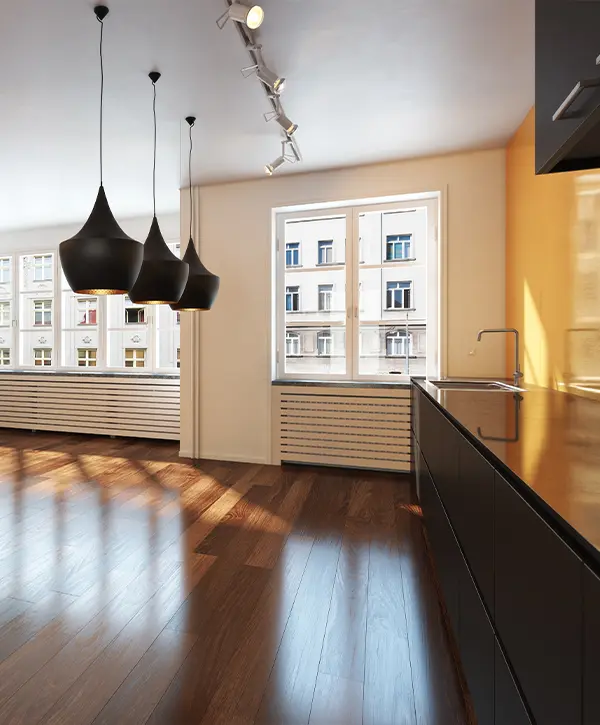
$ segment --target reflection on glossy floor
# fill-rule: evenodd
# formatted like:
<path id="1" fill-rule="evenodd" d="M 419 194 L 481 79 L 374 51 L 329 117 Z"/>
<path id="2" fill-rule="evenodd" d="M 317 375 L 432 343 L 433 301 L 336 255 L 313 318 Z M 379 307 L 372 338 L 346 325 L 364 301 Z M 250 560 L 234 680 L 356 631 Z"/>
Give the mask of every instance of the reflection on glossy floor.
<path id="1" fill-rule="evenodd" d="M 466 718 L 423 547 L 418 510 L 410 506 L 408 483 L 398 477 L 354 472 L 202 462 L 196 466 L 178 458 L 175 444 L 0 431 L 0 725 L 116 725 L 232 724 L 315 725 L 464 725 Z"/>

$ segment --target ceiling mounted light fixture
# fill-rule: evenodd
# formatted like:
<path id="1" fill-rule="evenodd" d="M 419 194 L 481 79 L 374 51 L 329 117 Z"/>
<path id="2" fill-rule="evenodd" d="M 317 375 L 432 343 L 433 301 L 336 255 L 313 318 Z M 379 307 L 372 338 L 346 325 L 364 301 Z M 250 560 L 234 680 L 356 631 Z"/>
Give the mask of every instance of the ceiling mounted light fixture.
<path id="1" fill-rule="evenodd" d="M 78 294 L 109 295 L 126 293 L 135 280 L 141 267 L 143 256 L 143 247 L 141 243 L 129 237 L 119 226 L 109 206 L 103 186 L 103 106 L 104 84 L 103 49 L 103 22 L 109 12 L 108 6 L 98 5 L 93 9 L 100 26 L 100 72 L 101 76 L 100 99 L 100 184 L 95 204 L 87 221 L 77 234 L 59 245 L 59 255 L 64 274 L 71 289 Z"/>
<path id="2" fill-rule="evenodd" d="M 193 209 L 191 165 L 193 148 L 192 131 L 196 118 L 188 115 L 185 119 L 189 126 L 189 156 L 188 160 L 190 207 L 190 229 L 188 246 L 183 259 L 189 266 L 189 277 L 181 299 L 175 304 L 170 305 L 172 309 L 178 311 L 202 311 L 210 310 L 216 299 L 220 284 L 220 278 L 212 273 L 202 264 L 195 246 L 192 234 L 193 230 Z"/>
<path id="3" fill-rule="evenodd" d="M 271 111 L 264 114 L 265 121 L 268 122 L 275 119 L 279 125 L 283 128 L 287 137 L 291 137 L 295 133 L 298 128 L 298 125 L 294 123 L 286 116 L 280 103 L 279 99 L 276 95 L 274 98 L 275 102 L 276 110 Z"/>
<path id="4" fill-rule="evenodd" d="M 294 148 L 291 140 L 286 138 L 281 142 L 281 154 L 279 157 L 269 164 L 265 165 L 265 172 L 268 176 L 272 176 L 275 170 L 281 167 L 285 163 L 295 163 L 299 160 L 294 152 Z M 290 154 L 286 153 L 288 145 L 291 149 L 292 153 Z"/>
<path id="5" fill-rule="evenodd" d="M 153 218 L 148 236 L 143 246 L 143 262 L 138 276 L 129 292 L 129 296 L 132 302 L 145 305 L 166 304 L 173 304 L 181 298 L 188 278 L 189 270 L 188 264 L 172 253 L 165 241 L 161 232 L 156 215 L 156 165 L 157 143 L 156 96 L 156 83 L 161 77 L 160 72 L 154 71 L 148 75 L 152 82 L 153 90 L 154 151 L 153 160 Z"/>
<path id="6" fill-rule="evenodd" d="M 233 1 L 223 15 L 219 17 L 216 22 L 218 27 L 222 30 L 228 20 L 231 20 L 236 22 L 245 24 L 250 30 L 255 30 L 260 27 L 264 19 L 264 10 L 259 5 L 248 6 L 240 2 Z"/>
<path id="7" fill-rule="evenodd" d="M 284 91 L 286 83 L 286 79 L 272 71 L 266 66 L 260 64 L 257 68 L 257 77 L 270 89 L 278 95 Z"/>

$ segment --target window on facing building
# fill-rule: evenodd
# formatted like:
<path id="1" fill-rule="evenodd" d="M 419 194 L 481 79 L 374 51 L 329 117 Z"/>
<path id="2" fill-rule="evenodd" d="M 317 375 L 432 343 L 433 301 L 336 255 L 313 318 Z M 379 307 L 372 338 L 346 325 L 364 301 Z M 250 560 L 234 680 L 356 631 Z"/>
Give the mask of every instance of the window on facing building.
<path id="1" fill-rule="evenodd" d="M 386 260 L 390 261 L 410 259 L 412 256 L 412 234 L 402 234 L 398 235 L 387 235 L 386 246 Z"/>
<path id="2" fill-rule="evenodd" d="M 98 302 L 97 298 L 82 298 L 77 300 L 77 312 L 78 316 L 77 325 L 97 325 L 97 306 Z"/>
<path id="3" fill-rule="evenodd" d="M 11 325 L 11 303 L 7 301 L 5 302 L 0 302 L 0 326 L 6 327 Z"/>
<path id="4" fill-rule="evenodd" d="M 144 368 L 146 361 L 146 350 L 141 348 L 127 348 L 125 351 L 125 367 L 132 368 Z"/>
<path id="5" fill-rule="evenodd" d="M 53 278 L 52 270 L 53 262 L 53 254 L 45 254 L 43 255 L 34 255 L 33 259 L 34 281 L 38 282 L 45 281 L 51 281 Z"/>
<path id="6" fill-rule="evenodd" d="M 388 310 L 393 309 L 411 309 L 412 287 L 412 283 L 403 281 L 396 281 L 392 282 L 388 282 L 387 287 L 386 306 Z"/>
<path id="7" fill-rule="evenodd" d="M 440 374 L 441 351 L 438 318 L 441 273 L 438 234 L 440 192 L 406 196 L 393 201 L 327 206 L 320 210 L 310 207 L 277 213 L 275 238 L 286 248 L 286 255 L 276 255 L 275 317 L 273 334 L 276 344 L 274 367 L 278 378 L 310 380 L 400 380 L 402 376 L 434 376 Z M 302 266 L 295 266 L 294 250 L 299 242 L 302 250 Z"/>
<path id="8" fill-rule="evenodd" d="M 11 282 L 11 258 L 0 258 L 0 284 L 6 284 Z"/>
<path id="9" fill-rule="evenodd" d="M 34 300 L 34 326 L 52 326 L 52 300 Z"/>
<path id="10" fill-rule="evenodd" d="M 0 366 L 6 367 L 11 365 L 11 353 L 10 349 L 2 348 L 4 349 L 0 349 Z"/>
<path id="11" fill-rule="evenodd" d="M 93 348 L 81 348 L 77 350 L 78 354 L 77 358 L 79 367 L 96 367 L 97 359 L 97 349 Z"/>
<path id="12" fill-rule="evenodd" d="M 299 266 L 300 262 L 299 254 L 300 252 L 300 244 L 297 242 L 287 242 L 286 245 L 286 266 L 289 267 L 295 266 Z"/>
<path id="13" fill-rule="evenodd" d="M 134 324 L 145 324 L 145 309 L 142 307 L 131 307 L 125 309 L 125 323 L 129 325 Z"/>
<path id="14" fill-rule="evenodd" d="M 48 348 L 34 348 L 34 362 L 35 366 L 52 366 L 52 350 Z"/>

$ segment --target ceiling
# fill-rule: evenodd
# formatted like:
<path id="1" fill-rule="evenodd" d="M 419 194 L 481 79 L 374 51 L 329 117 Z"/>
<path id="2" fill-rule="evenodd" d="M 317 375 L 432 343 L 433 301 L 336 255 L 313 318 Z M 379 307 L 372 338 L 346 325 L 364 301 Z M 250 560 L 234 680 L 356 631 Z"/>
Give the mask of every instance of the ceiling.
<path id="1" fill-rule="evenodd" d="M 290 173 L 494 146 L 506 143 L 534 101 L 534 0 L 262 0 L 266 18 L 259 34 L 267 62 L 289 80 L 282 98 L 288 116 L 300 126 L 297 135 L 304 162 L 285 168 Z M 123 218 L 151 212 L 152 94 L 147 72 L 157 67 L 164 75 L 158 85 L 158 210 L 177 210 L 180 186 L 187 185 L 185 129 L 180 119 L 191 113 L 197 114 L 193 183 L 261 177 L 264 164 L 279 155 L 279 127 L 262 119 L 270 107 L 257 79 L 243 77 L 239 70 L 250 61 L 231 22 L 220 32 L 214 21 L 225 9 L 225 0 L 112 0 L 105 24 L 105 187 L 114 212 Z M 98 186 L 98 27 L 89 0 L 14 0 L 4 5 L 0 36 L 0 109 L 0 229 L 29 228 L 85 220 Z"/>

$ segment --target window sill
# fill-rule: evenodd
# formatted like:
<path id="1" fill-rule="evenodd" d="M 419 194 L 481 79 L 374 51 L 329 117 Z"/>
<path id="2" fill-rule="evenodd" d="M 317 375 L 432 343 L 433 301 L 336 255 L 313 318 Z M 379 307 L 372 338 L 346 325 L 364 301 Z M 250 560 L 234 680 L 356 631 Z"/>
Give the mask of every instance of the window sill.
<path id="1" fill-rule="evenodd" d="M 416 261 L 418 260 L 414 257 L 411 257 L 407 258 L 393 259 L 387 260 L 389 259 L 383 260 L 384 265 L 385 264 L 404 262 L 411 262 Z"/>
<path id="2" fill-rule="evenodd" d="M 272 381 L 272 386 L 322 387 L 341 388 L 387 388 L 394 389 L 410 387 L 410 381 L 407 375 L 406 382 L 399 380 L 394 382 L 387 380 L 383 381 L 365 380 L 364 382 L 352 380 L 334 380 L 330 381 L 326 380 L 294 379 L 276 379 Z"/>
<path id="3" fill-rule="evenodd" d="M 296 265 L 285 265 L 286 269 L 295 269 L 302 268 L 303 266 L 302 264 L 298 264 Z"/>
<path id="4" fill-rule="evenodd" d="M 417 308 L 385 308 L 384 312 L 415 312 Z"/>

